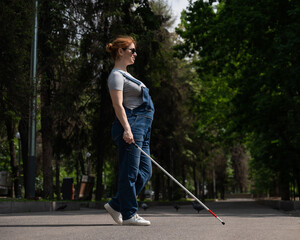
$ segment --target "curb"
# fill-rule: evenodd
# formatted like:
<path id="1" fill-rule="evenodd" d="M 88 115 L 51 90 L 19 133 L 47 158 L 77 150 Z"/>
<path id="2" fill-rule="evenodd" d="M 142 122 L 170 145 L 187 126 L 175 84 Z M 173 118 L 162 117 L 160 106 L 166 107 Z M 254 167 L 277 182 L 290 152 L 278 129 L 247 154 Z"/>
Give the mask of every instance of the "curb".
<path id="1" fill-rule="evenodd" d="M 57 201 L 50 202 L 46 202 L 38 201 L 34 202 L 28 201 L 30 202 L 14 201 L 7 201 L 3 202 L 0 202 L 0 214 L 10 213 L 14 213 L 35 212 L 47 212 L 51 211 L 68 210 L 68 211 L 73 210 L 80 210 L 80 202 L 55 202 Z"/>
<path id="2" fill-rule="evenodd" d="M 300 202 L 298 201 L 293 201 L 275 200 L 260 200 L 260 199 L 256 201 L 260 204 L 265 205 L 278 210 L 291 211 L 296 210 L 300 210 Z"/>
<path id="3" fill-rule="evenodd" d="M 55 201 L 51 202 L 43 201 L 0 201 L 0 214 L 18 213 L 39 212 L 65 211 L 81 210 L 81 208 L 100 209 L 104 209 L 104 204 L 107 202 L 102 201 L 98 202 L 82 201 Z M 149 207 L 156 206 L 172 206 L 173 204 L 188 205 L 192 202 L 176 202 L 176 201 L 172 203 L 170 202 L 163 203 L 165 202 L 146 202 Z M 138 204 L 141 205 L 142 201 Z"/>
<path id="4" fill-rule="evenodd" d="M 37 212 L 67 211 L 79 210 L 82 208 L 100 209 L 104 209 L 105 202 L 73 201 L 55 201 L 51 202 L 43 201 L 0 201 L 0 214 L 16 213 Z M 278 210 L 289 211 L 300 210 L 300 201 L 291 201 L 275 200 L 271 200 L 257 199 L 256 202 L 260 204 L 265 205 Z M 150 206 L 167 206 L 172 205 L 176 203 L 182 205 L 189 205 L 189 202 L 173 202 L 175 203 L 167 202 L 168 203 L 160 202 L 145 202 Z M 140 205 L 143 202 L 139 202 Z"/>

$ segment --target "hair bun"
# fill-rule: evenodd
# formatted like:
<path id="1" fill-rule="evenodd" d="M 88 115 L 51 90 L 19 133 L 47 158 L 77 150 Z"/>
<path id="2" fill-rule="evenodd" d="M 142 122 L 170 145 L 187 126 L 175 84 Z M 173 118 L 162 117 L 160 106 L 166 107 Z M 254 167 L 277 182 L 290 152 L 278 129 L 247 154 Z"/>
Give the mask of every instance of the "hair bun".
<path id="1" fill-rule="evenodd" d="M 136 41 L 130 36 L 120 36 L 118 37 L 110 43 L 109 42 L 106 46 L 106 51 L 111 54 L 111 58 L 112 57 L 114 61 L 120 57 L 118 50 L 121 48 L 127 48 L 132 44 L 134 44 L 136 48 Z"/>
<path id="2" fill-rule="evenodd" d="M 110 43 L 106 45 L 106 51 L 110 53 L 112 50 L 113 45 L 114 44 Z"/>

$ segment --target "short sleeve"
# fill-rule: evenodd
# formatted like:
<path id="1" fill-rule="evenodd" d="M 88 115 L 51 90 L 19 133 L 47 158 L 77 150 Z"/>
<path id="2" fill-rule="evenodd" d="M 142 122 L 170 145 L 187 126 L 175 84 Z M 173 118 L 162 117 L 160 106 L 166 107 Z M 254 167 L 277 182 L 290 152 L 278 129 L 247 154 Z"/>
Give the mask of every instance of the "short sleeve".
<path id="1" fill-rule="evenodd" d="M 117 71 L 112 71 L 109 76 L 108 79 L 108 85 L 109 91 L 114 90 L 119 90 L 123 91 L 124 83 L 124 78 L 122 74 Z"/>

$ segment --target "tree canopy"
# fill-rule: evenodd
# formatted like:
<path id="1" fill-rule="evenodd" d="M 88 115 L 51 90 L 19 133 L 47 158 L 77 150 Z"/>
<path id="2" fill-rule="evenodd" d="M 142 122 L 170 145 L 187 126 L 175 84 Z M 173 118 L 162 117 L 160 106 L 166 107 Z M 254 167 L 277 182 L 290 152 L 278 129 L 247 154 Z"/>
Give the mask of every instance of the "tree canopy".
<path id="1" fill-rule="evenodd" d="M 111 139 L 110 130 L 114 115 L 107 87 L 107 79 L 113 64 L 104 47 L 118 35 L 131 35 L 137 42 L 138 57 L 135 64 L 128 69 L 131 73 L 146 84 L 154 101 L 156 110 L 151 141 L 151 152 L 166 169 L 188 188 L 203 198 L 225 198 L 225 193 L 238 192 L 249 192 L 258 196 L 273 195 L 288 200 L 299 194 L 300 178 L 300 125 L 298 120 L 300 112 L 299 50 L 300 38 L 300 3 L 295 0 L 265 1 L 234 0 L 206 1 L 202 0 L 190 1 L 188 7 L 181 13 L 181 22 L 173 33 L 169 28 L 174 21 L 170 8 L 165 0 L 105 0 L 101 1 L 85 0 L 39 0 L 38 55 L 38 117 L 36 185 L 36 195 L 51 199 L 60 199 L 62 178 L 68 176 L 75 178 L 77 198 L 81 176 L 89 174 L 97 179 L 93 191 L 96 200 L 113 195 L 116 191 L 117 167 L 116 149 Z M 1 18 L 0 43 L 2 57 L 0 67 L 0 170 L 9 170 L 15 180 L 17 175 L 16 144 L 15 133 L 20 130 L 22 145 L 22 175 L 26 176 L 29 101 L 32 95 L 29 76 L 34 7 L 33 1 L 1 1 Z M 154 168 L 152 179 L 147 187 L 155 190 L 155 199 L 180 199 L 186 195 L 158 170 Z"/>

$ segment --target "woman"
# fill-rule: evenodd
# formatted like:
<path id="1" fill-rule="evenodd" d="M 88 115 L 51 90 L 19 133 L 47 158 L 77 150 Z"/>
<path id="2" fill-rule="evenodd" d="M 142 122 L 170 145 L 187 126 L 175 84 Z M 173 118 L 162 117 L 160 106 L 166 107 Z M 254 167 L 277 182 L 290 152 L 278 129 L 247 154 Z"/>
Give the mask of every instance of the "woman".
<path id="1" fill-rule="evenodd" d="M 146 153 L 150 154 L 149 143 L 154 110 L 153 103 L 149 94 L 149 91 L 143 83 L 130 75 L 127 71 L 127 66 L 134 64 L 137 55 L 136 48 L 136 43 L 132 37 L 126 36 L 120 36 L 111 43 L 106 46 L 107 52 L 110 52 L 115 64 L 108 78 L 108 86 L 112 102 L 116 117 L 112 127 L 112 137 L 118 148 L 119 175 L 118 184 L 118 191 L 115 197 L 104 206 L 116 223 L 126 225 L 138 225 L 147 226 L 151 223 L 137 214 L 138 206 L 136 197 L 144 187 L 152 175 L 151 161 L 138 150 L 133 143 L 141 147 Z"/>

